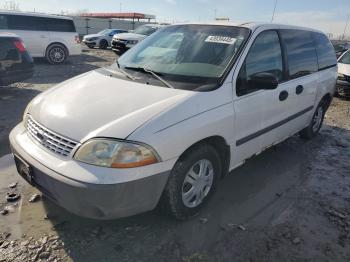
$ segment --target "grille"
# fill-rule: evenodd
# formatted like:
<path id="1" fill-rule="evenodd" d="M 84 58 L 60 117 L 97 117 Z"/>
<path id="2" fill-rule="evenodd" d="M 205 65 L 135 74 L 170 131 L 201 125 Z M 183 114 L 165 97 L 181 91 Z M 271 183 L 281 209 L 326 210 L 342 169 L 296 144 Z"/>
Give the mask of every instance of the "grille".
<path id="1" fill-rule="evenodd" d="M 72 151 L 78 143 L 78 142 L 69 139 L 65 137 L 59 135 L 49 130 L 41 125 L 35 121 L 28 115 L 26 123 L 26 128 L 31 137 L 33 138 L 44 147 L 54 153 L 58 155 L 66 157 L 70 155 Z"/>

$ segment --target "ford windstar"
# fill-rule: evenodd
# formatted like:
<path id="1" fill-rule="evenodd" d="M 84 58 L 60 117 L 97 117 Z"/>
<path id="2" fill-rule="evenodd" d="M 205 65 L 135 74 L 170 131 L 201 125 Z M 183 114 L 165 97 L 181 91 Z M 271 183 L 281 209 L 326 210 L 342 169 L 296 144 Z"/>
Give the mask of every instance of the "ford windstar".
<path id="1" fill-rule="evenodd" d="M 243 163 L 249 158 L 297 133 L 303 138 L 310 139 L 317 135 L 322 125 L 325 113 L 331 102 L 334 93 L 337 76 L 337 62 L 335 52 L 328 38 L 321 31 L 285 25 L 248 23 L 239 25 L 207 24 L 185 24 L 166 26 L 150 36 L 120 57 L 116 63 L 109 67 L 95 70 L 70 79 L 42 93 L 32 100 L 24 112 L 23 121 L 11 131 L 10 140 L 18 172 L 29 182 L 58 204 L 75 214 L 98 219 L 109 219 L 128 216 L 153 209 L 157 206 L 178 219 L 185 219 L 195 215 L 205 205 L 216 190 L 218 180 Z"/>

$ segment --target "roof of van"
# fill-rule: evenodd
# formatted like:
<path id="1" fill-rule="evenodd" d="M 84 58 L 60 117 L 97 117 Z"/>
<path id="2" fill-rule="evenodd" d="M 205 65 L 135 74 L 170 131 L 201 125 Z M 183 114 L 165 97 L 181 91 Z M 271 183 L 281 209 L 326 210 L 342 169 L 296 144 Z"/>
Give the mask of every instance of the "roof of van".
<path id="1" fill-rule="evenodd" d="M 1 10 L 0 12 L 0 16 L 1 14 L 14 15 L 23 15 L 30 16 L 41 17 L 50 18 L 65 19 L 72 20 L 72 18 L 67 16 L 55 15 L 48 14 L 42 13 L 29 12 L 13 11 L 5 11 Z"/>
<path id="2" fill-rule="evenodd" d="M 247 28 L 253 31 L 261 27 L 271 28 L 282 29 L 295 29 L 311 31 L 318 32 L 322 33 L 322 31 L 316 29 L 298 26 L 289 25 L 283 24 L 270 23 L 256 22 L 235 23 L 229 22 L 211 22 L 205 23 L 199 22 L 196 22 L 192 23 L 180 23 L 177 25 L 182 24 L 186 24 L 207 25 L 214 25 L 231 26 L 242 27 Z"/>

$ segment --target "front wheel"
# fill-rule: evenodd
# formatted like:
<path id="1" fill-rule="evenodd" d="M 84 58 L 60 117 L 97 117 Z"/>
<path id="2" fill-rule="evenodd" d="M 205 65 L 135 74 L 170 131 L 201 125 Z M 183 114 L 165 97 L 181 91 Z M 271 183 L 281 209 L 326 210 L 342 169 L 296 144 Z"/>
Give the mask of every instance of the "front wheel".
<path id="1" fill-rule="evenodd" d="M 317 135 L 323 123 L 326 108 L 325 104 L 321 101 L 319 105 L 318 105 L 314 114 L 311 121 L 308 126 L 301 131 L 300 132 L 300 137 L 302 137 L 304 139 L 311 139 Z"/>
<path id="2" fill-rule="evenodd" d="M 197 214 L 202 207 L 207 203 L 214 191 L 216 186 L 218 176 L 221 174 L 222 165 L 217 151 L 211 146 L 206 144 L 195 147 L 186 152 L 176 163 L 171 173 L 167 184 L 160 201 L 161 210 L 168 214 L 169 214 L 177 219 L 182 220 L 192 217 Z"/>
<path id="3" fill-rule="evenodd" d="M 63 46 L 59 44 L 50 45 L 46 52 L 46 58 L 49 63 L 54 64 L 60 64 L 64 62 L 66 60 L 67 56 L 67 52 L 64 46 Z"/>
<path id="4" fill-rule="evenodd" d="M 104 39 L 103 38 L 100 42 L 99 47 L 101 49 L 107 49 L 108 45 L 108 42 Z"/>

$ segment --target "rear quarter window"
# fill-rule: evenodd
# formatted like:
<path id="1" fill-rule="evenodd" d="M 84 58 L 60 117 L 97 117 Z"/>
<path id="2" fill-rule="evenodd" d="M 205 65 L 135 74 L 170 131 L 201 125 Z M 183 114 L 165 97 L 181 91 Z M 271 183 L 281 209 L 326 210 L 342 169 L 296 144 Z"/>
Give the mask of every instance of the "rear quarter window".
<path id="1" fill-rule="evenodd" d="M 0 17 L 0 29 L 4 29 L 1 27 L 6 27 L 5 29 L 17 30 L 36 31 L 42 31 L 65 32 L 76 32 L 75 26 L 73 20 L 68 19 L 52 18 L 41 17 L 21 15 L 4 15 Z M 2 22 L 1 17 L 4 17 Z"/>
<path id="2" fill-rule="evenodd" d="M 330 41 L 324 34 L 318 33 L 313 33 L 313 35 L 315 42 L 318 60 L 319 68 L 319 70 L 325 69 L 336 65 L 337 63 L 336 55 L 333 46 Z"/>
<path id="3" fill-rule="evenodd" d="M 307 31 L 290 29 L 284 29 L 280 31 L 282 39 L 284 43 L 286 49 L 288 65 L 289 69 L 289 79 L 293 79 L 307 75 L 318 71 L 318 66 L 315 45 L 312 37 L 311 32 Z"/>
<path id="4" fill-rule="evenodd" d="M 59 32 L 76 32 L 75 26 L 73 21 L 72 20 L 62 19 L 49 18 L 45 18 L 45 20 L 47 28 L 48 31 Z"/>

